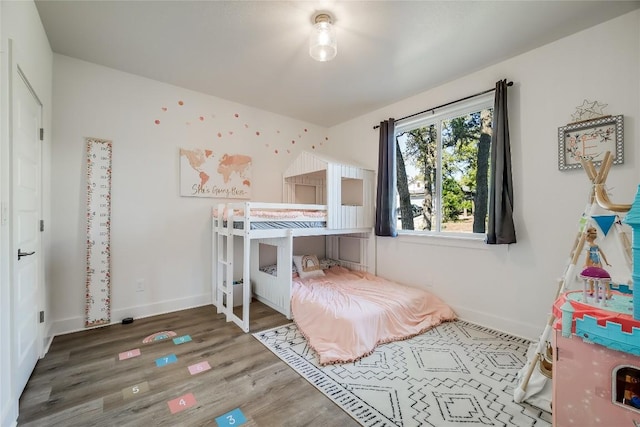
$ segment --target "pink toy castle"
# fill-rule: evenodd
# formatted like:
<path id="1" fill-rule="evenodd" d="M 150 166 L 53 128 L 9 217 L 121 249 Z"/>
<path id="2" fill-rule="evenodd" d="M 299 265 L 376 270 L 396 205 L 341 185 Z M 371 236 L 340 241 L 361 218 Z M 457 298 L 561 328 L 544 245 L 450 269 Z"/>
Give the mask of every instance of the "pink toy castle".
<path id="1" fill-rule="evenodd" d="M 555 427 L 575 426 L 586 427 L 594 426 L 611 427 L 640 427 L 640 292 L 632 294 L 625 291 L 625 286 L 621 285 L 607 299 L 607 294 L 597 294 L 589 302 L 585 294 L 587 290 L 565 292 L 554 302 L 553 311 L 557 320 L 554 325 L 553 402 L 553 423 Z M 640 283 L 640 185 L 634 202 L 623 221 L 633 229 L 633 283 Z M 590 277 L 587 272 L 584 279 L 611 279 L 606 277 Z"/>

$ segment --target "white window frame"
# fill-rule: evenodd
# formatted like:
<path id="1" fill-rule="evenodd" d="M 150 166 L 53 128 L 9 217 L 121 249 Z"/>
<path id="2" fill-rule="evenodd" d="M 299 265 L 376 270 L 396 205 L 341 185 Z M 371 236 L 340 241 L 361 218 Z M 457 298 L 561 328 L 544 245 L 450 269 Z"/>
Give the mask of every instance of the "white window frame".
<path id="1" fill-rule="evenodd" d="M 409 131 L 418 127 L 426 127 L 434 124 L 437 128 L 437 152 L 438 160 L 437 165 L 438 185 L 435 192 L 435 207 L 438 211 L 439 220 L 436 226 L 436 230 L 397 230 L 398 235 L 413 236 L 424 236 L 438 239 L 442 245 L 448 245 L 454 242 L 476 241 L 484 242 L 486 238 L 486 233 L 470 233 L 441 231 L 442 201 L 442 169 L 441 125 L 444 120 L 452 119 L 470 113 L 489 108 L 494 109 L 494 94 L 491 92 L 468 100 L 459 102 L 432 112 L 430 111 L 426 113 L 401 122 L 395 126 L 394 141 L 399 134 Z M 393 184 L 397 195 L 397 183 Z M 394 205 L 394 211 L 398 208 Z"/>

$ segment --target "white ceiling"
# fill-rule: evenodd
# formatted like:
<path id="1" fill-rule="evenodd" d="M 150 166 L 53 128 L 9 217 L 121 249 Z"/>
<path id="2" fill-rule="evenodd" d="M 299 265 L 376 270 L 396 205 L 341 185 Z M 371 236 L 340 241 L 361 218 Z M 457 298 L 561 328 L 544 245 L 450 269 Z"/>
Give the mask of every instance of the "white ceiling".
<path id="1" fill-rule="evenodd" d="M 179 86 L 323 126 L 333 126 L 594 25 L 640 7 L 640 1 L 282 1 L 158 1 L 36 0 L 36 5 L 54 52 Z M 328 10 L 334 15 L 338 41 L 338 56 L 332 61 L 321 64 L 308 56 L 308 39 L 313 13 L 320 10 Z"/>

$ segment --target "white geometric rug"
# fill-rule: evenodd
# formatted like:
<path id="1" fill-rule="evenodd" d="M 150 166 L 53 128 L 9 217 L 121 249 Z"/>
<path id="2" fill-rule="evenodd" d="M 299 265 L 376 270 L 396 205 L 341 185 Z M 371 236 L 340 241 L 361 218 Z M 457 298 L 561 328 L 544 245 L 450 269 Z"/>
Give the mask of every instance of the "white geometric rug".
<path id="1" fill-rule="evenodd" d="M 526 352 L 531 342 L 462 321 L 455 321 L 442 324 L 412 339 L 379 345 L 373 354 L 354 363 L 321 366 L 314 350 L 307 346 L 306 341 L 293 323 L 253 334 L 263 344 L 349 414 L 363 426 L 422 426 L 445 427 L 476 426 L 551 426 L 551 414 L 525 403 L 519 404 L 513 402 L 513 389 L 517 384 L 516 375 L 526 361 Z"/>

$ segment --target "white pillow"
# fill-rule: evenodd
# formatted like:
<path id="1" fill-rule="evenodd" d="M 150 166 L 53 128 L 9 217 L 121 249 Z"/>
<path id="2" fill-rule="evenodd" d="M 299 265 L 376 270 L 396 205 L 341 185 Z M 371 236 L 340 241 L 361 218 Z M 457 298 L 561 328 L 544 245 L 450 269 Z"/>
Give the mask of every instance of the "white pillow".
<path id="1" fill-rule="evenodd" d="M 292 257 L 295 265 L 299 275 L 302 279 L 310 277 L 317 277 L 326 275 L 322 269 L 319 262 L 317 256 L 313 255 L 296 255 Z"/>

